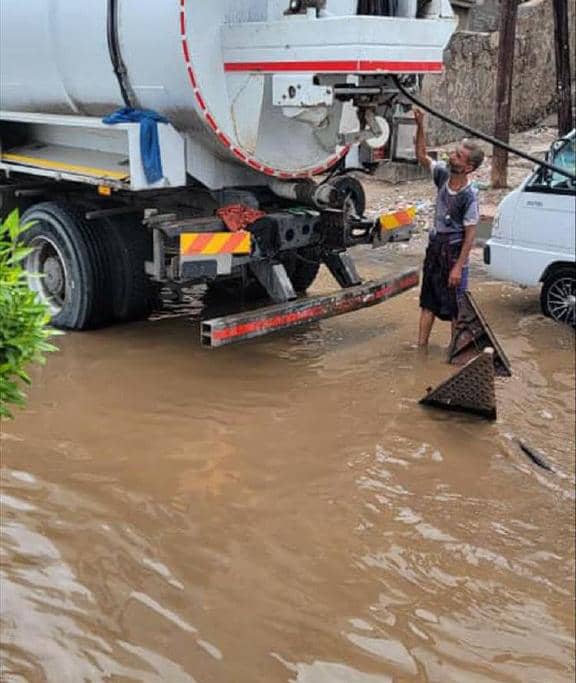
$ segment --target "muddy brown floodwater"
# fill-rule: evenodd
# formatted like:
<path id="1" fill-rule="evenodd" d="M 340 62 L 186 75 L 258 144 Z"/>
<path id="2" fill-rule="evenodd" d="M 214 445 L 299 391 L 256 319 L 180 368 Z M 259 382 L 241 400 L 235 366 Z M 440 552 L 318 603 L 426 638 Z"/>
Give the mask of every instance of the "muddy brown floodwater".
<path id="1" fill-rule="evenodd" d="M 514 377 L 498 382 L 499 419 L 496 423 L 424 409 L 417 403 L 427 387 L 448 376 L 443 354 L 448 330 L 438 329 L 428 358 L 419 357 L 412 346 L 418 316 L 415 290 L 380 306 L 239 346 L 210 351 L 199 348 L 197 324 L 179 315 L 90 333 L 65 335 L 45 368 L 36 369 L 28 407 L 2 429 L 2 609 L 3 681 L 95 682 L 298 683 L 510 682 L 556 683 L 574 680 L 574 333 L 540 316 L 535 292 L 479 279 L 474 293 L 512 361 Z M 542 452 L 558 471 L 552 474 L 536 467 L 516 448 L 515 436 Z M 359 260 L 364 274 L 382 274 L 380 258 L 366 251 Z M 332 288 L 328 275 L 321 276 L 319 289 Z"/>

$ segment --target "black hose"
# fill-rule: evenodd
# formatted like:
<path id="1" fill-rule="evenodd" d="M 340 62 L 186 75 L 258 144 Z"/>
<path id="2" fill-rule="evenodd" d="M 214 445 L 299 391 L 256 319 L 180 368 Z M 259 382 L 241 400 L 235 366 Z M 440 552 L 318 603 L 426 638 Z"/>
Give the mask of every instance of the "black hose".
<path id="1" fill-rule="evenodd" d="M 566 170 L 532 156 L 524 152 L 519 151 L 508 144 L 493 137 L 485 134 L 466 125 L 455 121 L 424 103 L 409 92 L 401 83 L 399 79 L 395 75 L 394 80 L 400 92 L 419 107 L 420 107 L 439 119 L 491 144 L 501 148 L 515 155 L 525 159 L 570 179 L 576 182 L 576 175 Z"/>
<path id="2" fill-rule="evenodd" d="M 113 69 L 115 75 L 121 92 L 122 98 L 126 107 L 135 107 L 135 98 L 128 79 L 128 75 L 126 67 L 123 61 L 120 49 L 118 31 L 118 9 L 117 0 L 108 0 L 107 13 L 107 38 L 109 53 Z"/>

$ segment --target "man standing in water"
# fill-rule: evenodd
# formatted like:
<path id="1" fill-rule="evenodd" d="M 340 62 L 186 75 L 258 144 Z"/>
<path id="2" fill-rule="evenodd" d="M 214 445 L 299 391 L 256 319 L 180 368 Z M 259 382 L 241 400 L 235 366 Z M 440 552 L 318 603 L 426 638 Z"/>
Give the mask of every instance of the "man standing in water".
<path id="1" fill-rule="evenodd" d="M 430 169 L 434 183 L 438 189 L 433 225 L 429 233 L 429 240 L 424 263 L 420 303 L 421 311 L 418 344 L 419 348 L 426 348 L 435 319 L 451 321 L 453 331 L 458 314 L 458 302 L 468 283 L 468 258 L 474 243 L 479 215 L 477 192 L 470 182 L 469 175 L 480 166 L 484 159 L 484 153 L 476 143 L 464 140 L 450 153 L 447 162 L 435 161 L 427 153 L 423 123 L 424 113 L 414 108 L 414 115 L 417 127 L 415 146 L 417 161 L 424 167 Z"/>

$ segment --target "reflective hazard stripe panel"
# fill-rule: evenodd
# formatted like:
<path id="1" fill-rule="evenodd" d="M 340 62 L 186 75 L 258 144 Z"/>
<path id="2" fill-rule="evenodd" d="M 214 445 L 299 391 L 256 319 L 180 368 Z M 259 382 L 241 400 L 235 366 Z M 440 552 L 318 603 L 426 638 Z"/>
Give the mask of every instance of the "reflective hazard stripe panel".
<path id="1" fill-rule="evenodd" d="M 203 255 L 232 254 L 247 254 L 251 253 L 252 241 L 252 236 L 250 232 L 244 231 L 239 231 L 235 233 L 211 232 L 213 233 L 184 233 L 180 235 L 180 252 L 182 256 L 186 256 L 198 254 Z"/>
<path id="2" fill-rule="evenodd" d="M 413 223 L 416 215 L 416 207 L 407 207 L 408 208 L 380 215 L 380 226 L 382 230 L 392 230 L 404 226 L 409 225 Z"/>

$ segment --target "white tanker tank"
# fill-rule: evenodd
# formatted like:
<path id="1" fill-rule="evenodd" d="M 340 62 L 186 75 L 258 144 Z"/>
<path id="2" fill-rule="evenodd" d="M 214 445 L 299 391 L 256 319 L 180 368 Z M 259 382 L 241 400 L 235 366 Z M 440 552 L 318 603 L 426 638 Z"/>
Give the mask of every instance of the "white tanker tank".
<path id="1" fill-rule="evenodd" d="M 431 0 L 424 5 L 423 16 L 416 18 L 416 0 L 388 0 L 372 2 L 349 0 L 140 0 L 136 3 L 125 0 L 0 0 L 0 98 L 1 110 L 100 118 L 123 106 L 153 110 L 165 116 L 185 139 L 186 172 L 211 187 L 256 181 L 257 174 L 284 179 L 320 174 L 336 162 L 346 151 L 359 125 L 355 109 L 362 96 L 344 95 L 344 86 L 382 85 L 384 75 L 436 73 L 442 71 L 442 53 L 456 25 L 448 0 Z M 378 126 L 372 122 L 373 135 L 378 135 Z M 229 170 L 232 165 L 250 173 Z"/>
<path id="2" fill-rule="evenodd" d="M 146 316 L 161 284 L 177 292 L 187 284 L 223 285 L 227 291 L 266 294 L 283 309 L 239 319 L 203 325 L 205 343 L 215 345 L 374 304 L 415 285 L 417 273 L 364 287 L 347 250 L 357 244 L 383 245 L 394 236 L 385 226 L 406 226 L 414 215 L 404 210 L 387 222 L 364 216 L 365 198 L 361 184 L 339 162 L 361 142 L 383 145 L 405 107 L 395 77 L 416 88 L 419 75 L 442 72 L 442 54 L 457 23 L 447 0 L 57 0 L 0 0 L 0 220 L 15 206 L 32 226 L 22 237 L 32 251 L 26 262 L 31 286 L 50 308 L 54 325 L 74 330 Z M 345 291 L 318 302 L 297 298 L 315 279 L 322 262 Z M 117 112 L 113 126 L 106 118 Z M 151 115 L 162 120 L 151 125 Z"/>

